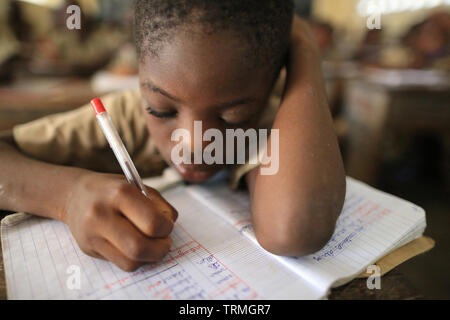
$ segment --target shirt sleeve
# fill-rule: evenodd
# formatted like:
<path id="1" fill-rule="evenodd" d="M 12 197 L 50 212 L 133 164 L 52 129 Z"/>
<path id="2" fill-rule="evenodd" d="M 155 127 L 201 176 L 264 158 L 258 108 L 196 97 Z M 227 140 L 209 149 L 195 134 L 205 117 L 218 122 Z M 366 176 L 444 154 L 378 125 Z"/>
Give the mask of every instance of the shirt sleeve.
<path id="1" fill-rule="evenodd" d="M 62 165 L 75 166 L 98 171 L 120 173 L 121 169 L 113 154 L 89 104 L 80 107 L 80 108 L 67 112 L 47 116 L 25 124 L 13 127 L 13 137 L 20 151 L 30 157 L 47 162 Z M 151 140 L 142 115 L 140 96 L 139 91 L 126 91 L 106 95 L 102 100 L 127 149 L 141 174 L 146 174 L 158 172 L 164 167 L 163 161 Z"/>

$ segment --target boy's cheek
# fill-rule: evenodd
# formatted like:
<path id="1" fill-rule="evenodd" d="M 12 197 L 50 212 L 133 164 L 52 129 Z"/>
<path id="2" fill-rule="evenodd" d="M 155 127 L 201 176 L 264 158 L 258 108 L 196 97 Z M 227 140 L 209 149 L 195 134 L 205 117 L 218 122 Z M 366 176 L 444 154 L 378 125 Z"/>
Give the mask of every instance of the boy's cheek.
<path id="1" fill-rule="evenodd" d="M 171 141 L 171 137 L 172 131 L 166 127 L 160 125 L 156 123 L 152 123 L 152 121 L 147 121 L 147 128 L 149 132 L 151 141 L 155 144 L 158 150 L 166 161 L 170 160 L 170 156 L 171 150 L 175 142 Z"/>
<path id="2" fill-rule="evenodd" d="M 171 153 L 172 149 L 175 145 L 176 142 L 171 141 L 171 136 L 169 135 L 167 136 L 155 138 L 154 141 L 160 153 L 166 161 L 166 162 L 170 163 L 171 161 Z"/>

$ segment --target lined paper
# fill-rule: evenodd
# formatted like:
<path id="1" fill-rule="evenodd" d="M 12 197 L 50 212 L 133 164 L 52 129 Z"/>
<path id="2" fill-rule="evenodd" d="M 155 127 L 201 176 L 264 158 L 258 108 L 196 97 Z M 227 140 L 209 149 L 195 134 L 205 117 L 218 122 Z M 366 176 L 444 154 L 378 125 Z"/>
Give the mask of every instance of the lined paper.
<path id="1" fill-rule="evenodd" d="M 367 266 L 374 263 L 385 255 L 404 244 L 422 235 L 426 226 L 425 213 L 423 209 L 409 202 L 375 189 L 347 176 L 347 189 L 344 207 L 337 222 L 334 234 L 327 244 L 319 251 L 311 255 L 303 257 L 281 257 L 267 253 L 321 291 L 327 291 L 331 287 L 341 285 L 351 280 L 365 270 Z M 258 245 L 253 229 L 251 218 L 249 199 L 246 192 L 234 192 L 219 183 L 207 187 L 197 186 L 191 186 L 187 189 L 197 200 L 203 203 L 254 243 Z"/>
<path id="2" fill-rule="evenodd" d="M 32 216 L 10 224 L 2 221 L 2 242 L 8 295 L 9 299 L 316 299 L 325 297 L 330 288 L 347 282 L 366 270 L 366 267 L 396 248 L 420 236 L 426 225 L 424 210 L 409 202 L 374 189 L 351 178 L 347 178 L 347 191 L 344 208 L 337 222 L 335 232 L 325 247 L 313 254 L 303 257 L 282 257 L 271 254 L 260 247 L 253 232 L 248 193 L 231 191 L 221 180 L 207 184 L 176 187 L 163 192 L 164 196 L 180 213 L 172 234 L 173 244 L 168 255 L 160 262 L 146 265 L 131 273 L 124 272 L 109 262 L 89 257 L 80 250 L 66 225 L 57 221 Z M 67 284 L 72 266 L 79 267 L 81 280 L 81 289 L 72 291 Z"/>
<path id="3" fill-rule="evenodd" d="M 2 241 L 8 297 L 10 299 L 314 299 L 321 298 L 325 294 L 266 254 L 264 250 L 256 246 L 234 228 L 185 191 L 185 187 L 178 187 L 164 193 L 165 198 L 179 210 L 179 217 L 172 233 L 173 243 L 169 253 L 161 262 L 146 265 L 131 273 L 124 272 L 109 262 L 87 256 L 79 248 L 66 225 L 57 221 L 43 218 L 31 217 L 10 225 L 2 223 Z M 70 289 L 68 283 L 73 266 L 80 269 L 80 289 Z"/>

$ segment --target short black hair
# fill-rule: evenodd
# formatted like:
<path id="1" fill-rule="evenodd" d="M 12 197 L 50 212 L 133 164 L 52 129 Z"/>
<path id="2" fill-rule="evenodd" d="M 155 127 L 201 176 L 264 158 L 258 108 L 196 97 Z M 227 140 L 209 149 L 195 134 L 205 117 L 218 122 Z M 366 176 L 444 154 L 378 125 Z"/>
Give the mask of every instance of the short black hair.
<path id="1" fill-rule="evenodd" d="M 231 30 L 248 44 L 254 64 L 257 62 L 275 66 L 277 72 L 284 62 L 288 47 L 294 7 L 293 0 L 136 0 L 135 6 L 134 35 L 137 52 L 140 59 L 149 54 L 156 56 L 163 45 L 169 41 L 177 27 L 200 24 L 205 32 L 210 33 L 221 30 Z"/>

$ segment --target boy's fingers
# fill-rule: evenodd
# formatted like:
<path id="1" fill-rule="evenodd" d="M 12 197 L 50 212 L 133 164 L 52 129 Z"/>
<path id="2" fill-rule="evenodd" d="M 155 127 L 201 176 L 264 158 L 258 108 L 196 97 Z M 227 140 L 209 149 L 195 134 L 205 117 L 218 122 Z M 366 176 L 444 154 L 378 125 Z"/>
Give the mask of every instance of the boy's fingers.
<path id="1" fill-rule="evenodd" d="M 130 259 L 123 254 L 109 242 L 102 238 L 98 238 L 92 241 L 93 248 L 102 258 L 111 262 L 118 266 L 121 269 L 125 271 L 130 272 L 135 270 L 145 263 L 144 261 L 134 261 Z"/>
<path id="2" fill-rule="evenodd" d="M 146 186 L 145 187 L 147 192 L 152 199 L 156 203 L 158 207 L 161 211 L 164 214 L 174 222 L 176 221 L 178 217 L 178 213 L 174 207 L 162 197 L 160 193 L 156 190 L 150 187 Z"/>
<path id="3" fill-rule="evenodd" d="M 170 238 L 156 238 L 152 239 L 145 236 L 129 221 L 124 217 L 117 215 L 115 215 L 104 225 L 102 235 L 106 239 L 124 255 L 132 260 L 149 262 L 161 260 L 166 255 L 170 248 L 172 241 Z"/>
<path id="4" fill-rule="evenodd" d="M 119 196 L 117 200 L 117 205 L 120 212 L 138 228 L 144 235 L 151 237 L 167 237 L 171 232 L 173 228 L 173 224 L 174 220 L 169 215 L 164 213 L 163 210 L 169 212 L 173 211 L 166 205 L 160 205 L 161 200 L 153 194 L 151 196 L 152 200 L 148 199 L 133 186 L 130 185 L 130 190 L 125 194 Z"/>

